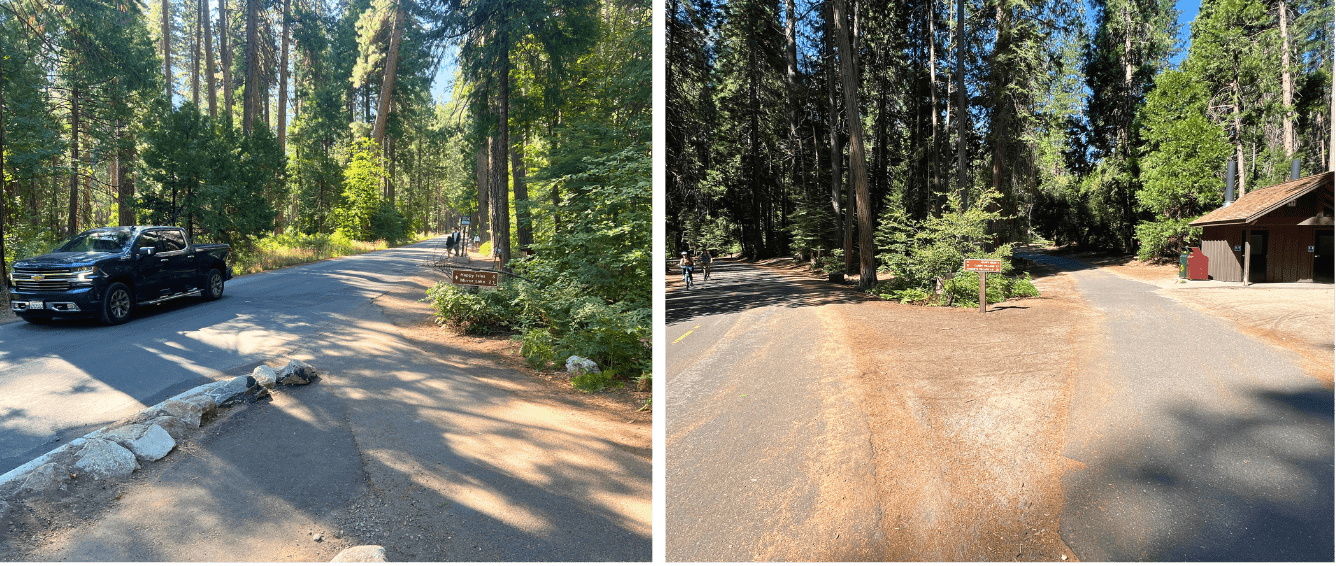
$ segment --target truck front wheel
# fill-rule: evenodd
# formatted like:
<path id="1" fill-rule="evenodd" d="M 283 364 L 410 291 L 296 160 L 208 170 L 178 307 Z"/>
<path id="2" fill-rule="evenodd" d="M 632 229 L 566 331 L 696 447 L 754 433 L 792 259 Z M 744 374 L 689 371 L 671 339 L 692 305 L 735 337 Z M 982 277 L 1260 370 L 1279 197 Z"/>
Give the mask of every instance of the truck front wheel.
<path id="1" fill-rule="evenodd" d="M 205 285 L 201 293 L 203 298 L 210 300 L 217 300 L 222 296 L 224 288 L 224 280 L 221 271 L 216 268 L 212 268 L 206 276 Z"/>
<path id="2" fill-rule="evenodd" d="M 118 282 L 111 285 L 108 289 L 103 302 L 101 314 L 101 321 L 106 324 L 115 325 L 121 324 L 129 320 L 134 307 L 133 295 L 126 285 Z"/>

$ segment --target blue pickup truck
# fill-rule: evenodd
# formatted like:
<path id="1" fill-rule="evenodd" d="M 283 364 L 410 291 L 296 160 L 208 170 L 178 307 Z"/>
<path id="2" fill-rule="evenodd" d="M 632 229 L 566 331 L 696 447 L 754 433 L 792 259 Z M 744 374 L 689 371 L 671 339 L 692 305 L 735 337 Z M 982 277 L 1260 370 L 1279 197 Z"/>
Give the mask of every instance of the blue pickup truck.
<path id="1" fill-rule="evenodd" d="M 92 229 L 78 235 L 51 253 L 15 262 L 9 275 L 10 308 L 27 322 L 40 323 L 56 318 L 99 317 L 105 324 L 120 324 L 130 319 L 137 305 L 153 304 L 196 293 L 211 301 L 222 297 L 225 281 L 233 277 L 228 260 L 231 248 L 224 244 L 191 244 L 183 228 L 167 226 L 121 226 Z"/>

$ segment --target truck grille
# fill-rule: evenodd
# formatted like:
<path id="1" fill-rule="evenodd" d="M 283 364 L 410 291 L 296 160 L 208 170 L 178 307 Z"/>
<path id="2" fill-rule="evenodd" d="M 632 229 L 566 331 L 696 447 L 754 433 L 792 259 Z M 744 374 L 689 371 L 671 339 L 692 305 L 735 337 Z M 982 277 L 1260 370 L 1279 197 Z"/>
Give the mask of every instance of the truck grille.
<path id="1" fill-rule="evenodd" d="M 17 269 L 13 271 L 12 276 L 16 287 L 19 291 L 34 292 L 66 291 L 71 287 L 70 281 L 76 278 L 77 274 L 65 269 L 52 269 L 30 268 L 28 269 Z"/>

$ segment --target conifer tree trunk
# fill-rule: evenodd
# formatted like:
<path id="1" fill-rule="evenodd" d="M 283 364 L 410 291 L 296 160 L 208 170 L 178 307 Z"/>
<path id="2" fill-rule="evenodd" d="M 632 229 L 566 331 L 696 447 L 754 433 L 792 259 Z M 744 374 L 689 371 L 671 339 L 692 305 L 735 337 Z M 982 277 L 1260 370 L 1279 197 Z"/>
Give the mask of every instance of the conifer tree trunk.
<path id="1" fill-rule="evenodd" d="M 404 10 L 401 4 L 396 7 L 394 20 L 391 31 L 391 38 L 378 106 L 376 118 L 373 128 L 373 137 L 379 144 L 383 141 L 387 119 L 392 107 L 391 100 L 396 76 L 398 53 L 404 28 Z"/>
<path id="2" fill-rule="evenodd" d="M 220 0 L 220 25 L 219 29 L 221 57 L 221 64 L 223 72 L 223 89 L 224 104 L 227 120 L 231 123 L 234 110 L 233 99 L 233 85 L 231 72 L 232 62 L 232 49 L 230 45 L 230 24 L 227 0 Z"/>
<path id="3" fill-rule="evenodd" d="M 201 4 L 203 30 L 205 54 L 205 71 L 208 107 L 211 119 L 217 120 L 217 106 L 215 72 L 216 68 L 215 61 L 215 56 L 213 48 L 211 18 L 209 13 L 207 0 L 200 0 Z"/>
<path id="4" fill-rule="evenodd" d="M 522 247 L 530 246 L 533 242 L 532 235 L 532 221 L 529 210 L 527 187 L 525 180 L 526 172 L 523 154 L 526 135 L 521 134 L 520 139 L 512 148 L 512 171 L 517 223 L 517 236 L 518 244 Z"/>
<path id="5" fill-rule="evenodd" d="M 1282 43 L 1281 48 L 1282 67 L 1281 71 L 1282 83 L 1282 101 L 1283 107 L 1282 121 L 1284 150 L 1287 160 L 1296 153 L 1293 125 L 1293 113 L 1291 109 L 1293 105 L 1293 80 L 1290 65 L 1290 41 L 1288 29 L 1288 8 L 1286 0 L 1279 0 L 1279 20 Z"/>
<path id="6" fill-rule="evenodd" d="M 956 38 L 957 58 L 957 95 L 958 99 L 957 114 L 958 144 L 957 158 L 958 164 L 958 185 L 962 208 L 968 208 L 968 186 L 967 169 L 966 165 L 968 108 L 964 76 L 965 72 L 964 35 L 963 29 L 964 13 L 963 0 L 957 0 Z"/>
<path id="7" fill-rule="evenodd" d="M 861 272 L 858 287 L 867 290 L 876 284 L 876 277 L 871 208 L 861 120 L 858 113 L 859 105 L 852 46 L 844 18 L 847 9 L 844 0 L 832 0 L 832 12 L 836 34 L 845 106 L 850 133 L 850 163 L 851 179 L 856 192 Z"/>
<path id="8" fill-rule="evenodd" d="M 245 62 L 245 82 L 243 100 L 243 116 L 242 129 L 244 134 L 248 135 L 252 132 L 253 122 L 259 109 L 259 91 L 258 38 L 258 0 L 247 0 Z"/>
<path id="9" fill-rule="evenodd" d="M 483 235 L 488 233 L 489 219 L 489 211 L 491 204 L 488 187 L 490 179 L 491 169 L 490 155 L 492 138 L 488 137 L 481 142 L 478 149 L 475 173 L 477 178 L 478 196 L 478 220 L 475 234 Z"/>
<path id="10" fill-rule="evenodd" d="M 841 222 L 841 176 L 842 155 L 838 132 L 839 112 L 835 86 L 836 75 L 833 50 L 834 36 L 829 0 L 823 5 L 825 18 L 825 40 L 822 45 L 825 64 L 829 126 L 829 154 L 831 166 L 830 188 L 833 213 L 832 231 L 834 244 L 839 245 L 844 240 Z"/>
<path id="11" fill-rule="evenodd" d="M 283 0 L 283 17 L 281 45 L 278 111 L 278 126 L 277 130 L 280 151 L 286 154 L 287 105 L 288 81 L 289 24 L 290 14 L 290 0 Z"/>
<path id="12" fill-rule="evenodd" d="M 173 97 L 173 90 L 171 54 L 171 35 L 170 30 L 171 14 L 169 0 L 162 0 L 162 48 L 164 63 L 165 92 L 169 107 L 173 105 L 172 101 Z"/>
<path id="13" fill-rule="evenodd" d="M 493 251 L 503 269 L 510 260 L 510 220 L 508 195 L 509 189 L 509 179 L 507 161 L 509 144 L 508 121 L 510 59 L 508 49 L 508 38 L 503 25 L 498 48 L 500 52 L 498 74 L 498 93 L 497 98 L 498 120 L 498 133 L 492 153 L 492 188 L 490 196 L 494 204 L 492 217 L 493 229 Z"/>
<path id="14" fill-rule="evenodd" d="M 78 219 L 79 189 L 78 185 L 80 160 L 79 149 L 80 115 L 80 89 L 76 84 L 71 92 L 71 152 L 70 165 L 71 169 L 69 195 L 68 220 L 66 231 L 66 236 L 71 236 L 77 233 Z"/>
<path id="15" fill-rule="evenodd" d="M 191 99 L 197 110 L 200 105 L 200 81 L 199 81 L 201 66 L 201 41 L 204 0 L 195 0 L 195 33 L 191 36 L 192 43 Z"/>

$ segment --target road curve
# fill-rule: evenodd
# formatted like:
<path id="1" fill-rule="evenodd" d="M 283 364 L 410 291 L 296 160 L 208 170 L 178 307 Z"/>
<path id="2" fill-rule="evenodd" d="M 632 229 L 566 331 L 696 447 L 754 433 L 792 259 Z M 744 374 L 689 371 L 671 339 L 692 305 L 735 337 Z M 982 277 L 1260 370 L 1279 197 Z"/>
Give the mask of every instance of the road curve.
<path id="1" fill-rule="evenodd" d="M 206 381 L 247 373 L 264 359 L 279 358 L 300 344 L 346 319 L 355 309 L 396 286 L 396 278 L 419 272 L 443 244 L 443 237 L 413 245 L 236 278 L 227 282 L 223 298 L 213 303 L 193 296 L 151 307 L 140 307 L 131 322 L 110 328 L 92 320 L 58 321 L 43 326 L 20 322 L 0 326 L 0 474 L 81 435 Z"/>

